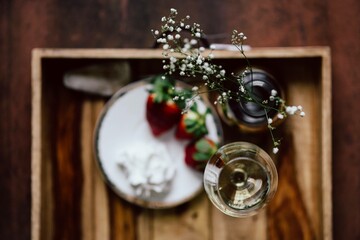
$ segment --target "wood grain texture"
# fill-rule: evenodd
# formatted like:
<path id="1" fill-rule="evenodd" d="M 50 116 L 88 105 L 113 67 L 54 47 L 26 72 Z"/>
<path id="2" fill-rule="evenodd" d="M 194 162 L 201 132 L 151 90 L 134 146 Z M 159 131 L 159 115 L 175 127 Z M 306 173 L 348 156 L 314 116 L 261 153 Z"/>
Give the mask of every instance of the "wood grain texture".
<path id="1" fill-rule="evenodd" d="M 83 182 L 81 198 L 81 225 L 82 239 L 97 240 L 110 238 L 110 225 L 109 220 L 110 213 L 108 210 L 109 199 L 106 187 L 103 183 L 103 180 L 99 173 L 93 153 L 93 149 L 88 147 L 93 145 L 93 129 L 99 115 L 104 105 L 104 100 L 97 100 L 85 99 L 82 105 L 81 127 L 80 131 L 81 135 L 80 137 L 81 141 L 81 155 L 83 178 Z"/>
<path id="2" fill-rule="evenodd" d="M 319 231 L 318 223 L 314 224 L 314 221 L 318 220 L 316 215 L 312 214 L 313 210 L 308 210 L 307 205 L 314 202 L 319 203 L 313 198 L 309 198 L 305 196 L 307 191 L 302 191 L 301 188 L 303 185 L 306 178 L 302 178 L 298 182 L 298 176 L 304 171 L 296 171 L 295 162 L 296 157 L 291 136 L 286 137 L 291 139 L 285 144 L 285 150 L 280 157 L 280 160 L 278 164 L 279 182 L 278 191 L 273 201 L 269 204 L 268 211 L 269 219 L 268 223 L 269 239 L 313 239 L 317 239 L 315 232 Z"/>
<path id="3" fill-rule="evenodd" d="M 83 178 L 80 155 L 80 148 L 78 139 L 80 139 L 80 122 L 78 120 L 81 113 L 78 103 L 73 101 L 72 96 L 67 94 L 60 94 L 62 90 L 59 87 L 58 106 L 57 111 L 52 113 L 56 115 L 53 119 L 55 123 L 55 130 L 53 131 L 54 143 L 52 147 L 54 147 L 52 159 L 54 159 L 53 164 L 52 175 L 54 203 L 53 215 L 54 229 L 53 235 L 54 239 L 79 239 L 81 235 L 81 230 L 80 226 L 81 222 L 80 213 L 81 207 L 80 202 L 82 190 Z"/>
<path id="4" fill-rule="evenodd" d="M 152 45 L 152 37 L 143 32 L 158 26 L 160 16 L 167 14 L 169 7 L 176 7 L 180 13 L 189 14 L 204 27 L 208 34 L 227 33 L 236 28 L 246 33 L 252 46 L 259 47 L 322 45 L 330 45 L 332 52 L 332 76 L 334 89 L 332 93 L 333 117 L 332 125 L 334 140 L 332 155 L 334 160 L 333 165 L 334 239 L 360 239 L 360 206 L 359 150 L 360 114 L 358 110 L 360 69 L 356 66 L 360 55 L 359 39 L 360 3 L 356 0 L 337 1 L 333 0 L 278 1 L 265 0 L 245 1 L 226 0 L 222 1 L 207 0 L 195 1 L 159 1 L 155 4 L 150 1 L 129 1 L 125 0 L 111 1 L 57 1 L 47 0 L 39 1 L 5 0 L 0 2 L 0 109 L 1 113 L 0 128 L 0 157 L 2 161 L 0 169 L 1 178 L 0 183 L 0 239 L 30 239 L 30 213 L 31 203 L 30 192 L 31 124 L 31 103 L 30 65 L 31 49 L 38 47 L 81 47 L 89 48 L 148 47 Z M 223 38 L 210 38 L 217 41 L 228 42 Z M 51 182 L 43 182 L 47 187 L 51 188 Z"/>

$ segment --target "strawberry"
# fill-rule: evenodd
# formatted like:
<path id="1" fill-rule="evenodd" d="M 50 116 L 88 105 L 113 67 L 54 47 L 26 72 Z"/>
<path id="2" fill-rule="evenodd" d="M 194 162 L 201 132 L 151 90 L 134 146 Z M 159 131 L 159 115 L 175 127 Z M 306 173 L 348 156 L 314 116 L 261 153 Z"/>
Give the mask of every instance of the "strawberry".
<path id="1" fill-rule="evenodd" d="M 217 150 L 218 148 L 216 143 L 210 139 L 206 137 L 204 137 L 197 140 L 194 140 L 189 143 L 185 148 L 185 163 L 190 167 L 195 169 L 199 171 L 203 171 L 205 167 L 207 162 L 211 157 Z"/>
<path id="2" fill-rule="evenodd" d="M 147 110 L 146 113 L 147 120 L 154 136 L 158 136 L 172 128 L 178 122 L 181 117 L 181 111 L 177 105 L 173 102 L 168 101 L 164 102 L 156 102 L 156 97 L 153 93 L 148 96 L 146 107 Z"/>
<path id="3" fill-rule="evenodd" d="M 178 139 L 197 139 L 207 134 L 208 130 L 206 124 L 206 115 L 211 112 L 208 108 L 202 115 L 198 110 L 195 102 L 192 107 L 184 114 L 183 114 L 179 123 L 178 123 L 176 131 L 175 136 Z"/>
<path id="4" fill-rule="evenodd" d="M 164 79 L 160 76 L 158 76 L 153 79 L 152 86 L 153 88 L 149 91 L 150 93 L 147 99 L 146 108 L 146 118 L 148 122 L 152 132 L 155 136 L 159 136 L 170 129 L 174 126 L 180 121 L 181 115 L 181 107 L 179 107 L 178 103 L 173 101 L 173 99 L 177 93 L 175 89 L 175 82 L 170 79 Z"/>

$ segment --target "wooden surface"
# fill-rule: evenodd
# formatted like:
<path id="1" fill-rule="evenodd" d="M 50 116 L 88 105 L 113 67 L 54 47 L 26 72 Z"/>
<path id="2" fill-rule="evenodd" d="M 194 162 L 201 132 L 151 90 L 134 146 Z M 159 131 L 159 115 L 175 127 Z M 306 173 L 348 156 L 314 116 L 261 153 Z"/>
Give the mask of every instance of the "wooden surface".
<path id="1" fill-rule="evenodd" d="M 53 1 L 49 0 L 37 1 L 5 0 L 0 2 L 0 109 L 1 113 L 0 128 L 0 195 L 0 239 L 30 239 L 30 219 L 31 197 L 30 175 L 31 143 L 31 85 L 30 68 L 31 50 L 36 47 L 72 47 L 93 48 L 150 47 L 153 40 L 148 29 L 159 27 L 159 18 L 168 12 L 169 7 L 176 7 L 180 13 L 189 14 L 200 23 L 208 34 L 228 33 L 235 28 L 246 33 L 250 45 L 257 47 L 330 45 L 332 51 L 333 107 L 333 228 L 334 239 L 360 239 L 360 211 L 359 148 L 360 117 L 358 109 L 360 68 L 357 67 L 360 56 L 360 48 L 358 42 L 360 38 L 360 2 L 356 0 L 339 1 L 335 0 L 275 1 L 270 0 L 242 1 L 229 0 L 221 1 L 155 1 L 88 1 Z M 116 231 L 128 231 L 129 223 L 117 224 Z M 117 211 L 127 214 L 127 210 L 117 206 Z M 215 39 L 224 43 L 228 39 Z M 190 219 L 185 214 L 184 219 Z"/>
<path id="2" fill-rule="evenodd" d="M 331 162 L 331 100 L 330 55 L 329 48 L 257 48 L 247 52 L 247 56 L 253 64 L 262 69 L 268 69 L 281 85 L 289 102 L 301 102 L 308 115 L 302 119 L 290 119 L 279 129 L 284 136 L 283 152 L 277 156 L 273 156 L 279 171 L 279 184 L 276 196 L 267 209 L 257 216 L 246 219 L 235 219 L 224 215 L 213 207 L 203 191 L 197 198 L 175 208 L 164 210 L 146 210 L 130 204 L 119 198 L 104 182 L 94 160 L 92 136 L 97 118 L 107 98 L 94 96 L 68 89 L 63 86 L 63 76 L 67 71 L 83 66 L 108 63 L 115 61 L 128 61 L 133 81 L 161 71 L 162 50 L 126 49 L 121 50 L 111 49 L 73 49 L 37 49 L 33 51 L 32 66 L 33 99 L 32 106 L 32 239 L 140 239 L 209 239 L 297 239 L 332 239 Z M 225 142 L 242 141 L 252 141 L 271 153 L 270 137 L 267 131 L 256 134 L 246 134 L 236 126 L 230 126 L 222 122 Z M 215 60 L 227 69 L 236 68 L 243 63 L 242 56 L 236 52 L 217 51 Z"/>

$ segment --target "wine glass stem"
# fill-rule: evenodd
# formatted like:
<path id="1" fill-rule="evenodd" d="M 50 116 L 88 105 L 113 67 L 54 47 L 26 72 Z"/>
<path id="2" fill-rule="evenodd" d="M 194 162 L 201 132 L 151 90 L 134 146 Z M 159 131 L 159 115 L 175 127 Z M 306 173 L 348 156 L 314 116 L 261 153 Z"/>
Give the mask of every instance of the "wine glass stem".
<path id="1" fill-rule="evenodd" d="M 235 185 L 237 189 L 241 189 L 245 187 L 246 187 L 246 185 L 248 177 L 247 172 L 240 168 L 237 169 L 235 169 L 231 174 L 230 179 L 231 183 Z"/>

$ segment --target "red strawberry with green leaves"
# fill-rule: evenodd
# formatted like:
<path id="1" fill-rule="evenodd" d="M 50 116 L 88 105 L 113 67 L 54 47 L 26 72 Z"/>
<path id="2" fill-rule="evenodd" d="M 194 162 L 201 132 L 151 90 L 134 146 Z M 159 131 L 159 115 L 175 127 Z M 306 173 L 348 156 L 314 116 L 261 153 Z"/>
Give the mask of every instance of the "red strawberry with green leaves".
<path id="1" fill-rule="evenodd" d="M 217 151 L 218 147 L 216 143 L 210 139 L 206 137 L 204 137 L 197 140 L 191 141 L 185 148 L 185 163 L 190 167 L 195 169 L 199 171 L 203 171 L 205 168 L 206 164 L 213 154 Z"/>
<path id="2" fill-rule="evenodd" d="M 181 117 L 181 107 L 178 102 L 174 102 L 174 98 L 178 93 L 175 88 L 175 81 L 168 78 L 162 78 L 162 76 L 158 76 L 153 79 L 152 84 L 152 89 L 149 91 L 150 93 L 147 99 L 146 108 L 146 118 L 148 122 L 152 132 L 155 136 L 159 136 L 165 132 L 169 130 L 179 122 Z"/>
<path id="3" fill-rule="evenodd" d="M 185 113 L 183 114 L 179 123 L 178 123 L 175 135 L 177 139 L 197 139 L 207 134 L 208 130 L 206 124 L 206 116 L 210 113 L 210 109 L 207 108 L 205 112 L 201 114 L 198 110 L 198 107 L 196 101 L 191 108 Z"/>

